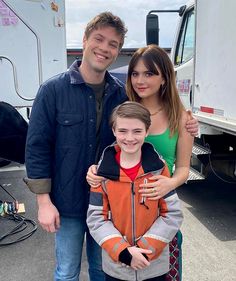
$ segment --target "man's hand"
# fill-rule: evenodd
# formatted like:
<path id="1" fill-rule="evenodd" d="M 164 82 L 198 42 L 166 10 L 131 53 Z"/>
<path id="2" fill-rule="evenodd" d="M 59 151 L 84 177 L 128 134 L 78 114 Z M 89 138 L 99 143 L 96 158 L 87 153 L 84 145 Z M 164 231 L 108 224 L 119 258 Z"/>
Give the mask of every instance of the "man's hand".
<path id="1" fill-rule="evenodd" d="M 144 249 L 136 247 L 137 246 L 132 246 L 127 248 L 130 253 L 132 256 L 131 265 L 130 265 L 133 269 L 138 270 L 138 269 L 142 269 L 150 265 L 150 262 L 142 255 L 145 254 L 150 254 L 153 252 L 150 250 Z"/>
<path id="2" fill-rule="evenodd" d="M 189 116 L 189 118 L 187 122 L 185 128 L 186 126 L 186 130 L 192 135 L 190 136 L 196 137 L 198 135 L 199 127 L 198 120 L 192 115 L 192 111 L 191 110 L 187 110 L 187 112 Z"/>
<path id="3" fill-rule="evenodd" d="M 60 225 L 60 218 L 59 213 L 56 207 L 53 205 L 49 196 L 49 194 L 39 194 L 37 195 L 38 209 L 38 220 L 43 229 L 48 232 L 53 233 L 57 231 L 59 229 Z"/>
<path id="4" fill-rule="evenodd" d="M 97 165 L 91 165 L 88 170 L 86 177 L 86 179 L 89 185 L 94 188 L 95 187 L 99 186 L 104 178 L 99 176 L 97 176 Z"/>

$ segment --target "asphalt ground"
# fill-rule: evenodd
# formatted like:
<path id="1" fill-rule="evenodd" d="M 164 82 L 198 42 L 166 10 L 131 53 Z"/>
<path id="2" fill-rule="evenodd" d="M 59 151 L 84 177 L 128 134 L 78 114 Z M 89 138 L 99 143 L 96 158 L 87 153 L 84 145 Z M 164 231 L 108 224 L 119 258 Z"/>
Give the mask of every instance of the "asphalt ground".
<path id="1" fill-rule="evenodd" d="M 183 203 L 184 221 L 182 229 L 184 239 L 183 244 L 183 281 L 236 281 L 236 185 L 227 184 L 213 178 L 203 183 L 195 183 L 184 185 L 178 189 L 178 193 Z M 43 231 L 39 226 L 37 230 L 32 236 L 21 242 L 7 246 L 0 247 L 0 280 L 17 281 L 49 281 L 53 280 L 54 257 L 54 236 Z M 20 202 L 25 203 L 25 217 L 37 221 L 37 214 L 35 197 L 25 186 L 22 180 L 26 172 L 20 169 L 10 172 L 4 171 L 4 169 L 0 169 L 0 183 Z M 0 218 L 0 237 L 14 227 L 15 223 L 6 219 Z M 85 281 L 89 280 L 87 274 L 86 256 L 84 254 L 82 265 L 82 269 L 80 281 Z M 0 187 L 0 200 L 5 200 L 12 201 L 12 200 Z M 18 234 L 9 238 L 14 240 L 22 234 Z M 33 228 L 28 226 L 24 231 L 28 231 Z"/>

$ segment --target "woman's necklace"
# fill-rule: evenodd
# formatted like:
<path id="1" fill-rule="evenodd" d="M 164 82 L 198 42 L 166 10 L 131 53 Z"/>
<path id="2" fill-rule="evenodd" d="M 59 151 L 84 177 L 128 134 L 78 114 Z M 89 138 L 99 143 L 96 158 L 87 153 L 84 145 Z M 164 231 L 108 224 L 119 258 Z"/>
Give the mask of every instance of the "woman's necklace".
<path id="1" fill-rule="evenodd" d="M 163 108 L 162 107 L 160 108 L 156 111 L 154 113 L 150 113 L 151 116 L 153 116 L 157 114 L 162 111 Z"/>

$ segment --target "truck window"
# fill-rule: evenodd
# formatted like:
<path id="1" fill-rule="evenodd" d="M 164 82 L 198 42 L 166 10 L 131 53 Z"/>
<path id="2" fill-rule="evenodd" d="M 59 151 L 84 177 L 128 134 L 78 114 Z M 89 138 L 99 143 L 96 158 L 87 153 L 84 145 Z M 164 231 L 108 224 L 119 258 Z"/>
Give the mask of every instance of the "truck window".
<path id="1" fill-rule="evenodd" d="M 184 63 L 192 58 L 194 53 L 194 47 L 195 25 L 194 10 L 192 9 L 186 14 L 184 19 L 182 23 L 182 27 L 180 32 L 175 56 L 175 65 L 179 65 Z"/>

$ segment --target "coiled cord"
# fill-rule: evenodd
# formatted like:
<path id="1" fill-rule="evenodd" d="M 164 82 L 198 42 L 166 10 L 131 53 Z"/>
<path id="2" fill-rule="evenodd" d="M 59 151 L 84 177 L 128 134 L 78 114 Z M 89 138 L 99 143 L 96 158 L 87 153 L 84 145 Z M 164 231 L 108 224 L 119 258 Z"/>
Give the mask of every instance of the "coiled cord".
<path id="1" fill-rule="evenodd" d="M 0 246 L 5 246 L 17 243 L 26 239 L 30 237 L 37 229 L 37 225 L 35 221 L 27 218 L 19 214 L 17 214 L 18 208 L 18 203 L 15 197 L 11 194 L 0 184 L 0 187 L 14 200 L 13 202 L 5 201 L 4 202 L 0 200 L 0 219 L 14 221 L 17 225 L 11 229 L 1 236 L 0 237 Z M 13 237 L 15 235 L 20 233 L 21 233 L 23 234 L 17 236 L 17 238 L 9 240 L 9 237 Z M 26 232 L 22 233 L 24 231 L 25 231 L 27 227 L 31 227 L 31 229 L 30 230 Z"/>

